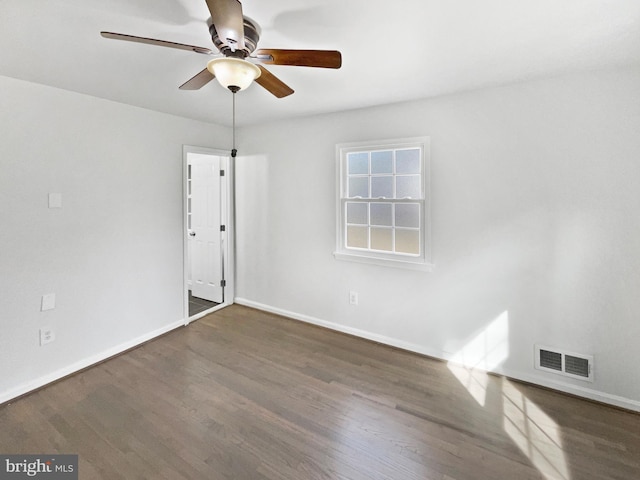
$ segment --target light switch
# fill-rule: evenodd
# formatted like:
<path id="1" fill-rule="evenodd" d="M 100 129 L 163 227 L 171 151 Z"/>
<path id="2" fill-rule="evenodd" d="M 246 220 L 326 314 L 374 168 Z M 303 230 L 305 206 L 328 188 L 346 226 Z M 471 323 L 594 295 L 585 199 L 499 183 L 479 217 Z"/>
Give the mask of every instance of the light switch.
<path id="1" fill-rule="evenodd" d="M 41 311 L 43 311 L 50 310 L 55 308 L 55 294 L 48 294 L 42 296 Z"/>
<path id="2" fill-rule="evenodd" d="M 62 198 L 61 193 L 50 193 L 49 196 L 49 208 L 62 208 Z"/>

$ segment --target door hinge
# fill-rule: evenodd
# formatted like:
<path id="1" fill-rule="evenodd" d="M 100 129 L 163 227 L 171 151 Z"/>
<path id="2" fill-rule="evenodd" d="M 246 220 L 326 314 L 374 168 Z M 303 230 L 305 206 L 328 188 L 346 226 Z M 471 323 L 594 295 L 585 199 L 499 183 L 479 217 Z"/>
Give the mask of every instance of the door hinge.
<path id="1" fill-rule="evenodd" d="M 226 279 L 225 281 L 224 279 L 220 281 L 220 285 L 221 287 L 225 287 L 226 285 Z"/>
<path id="2" fill-rule="evenodd" d="M 224 170 L 220 170 L 220 176 L 225 176 L 225 172 Z"/>
<path id="3" fill-rule="evenodd" d="M 227 231 L 226 230 L 226 226 L 225 225 L 221 225 L 220 227 L 220 231 L 223 232 Z"/>

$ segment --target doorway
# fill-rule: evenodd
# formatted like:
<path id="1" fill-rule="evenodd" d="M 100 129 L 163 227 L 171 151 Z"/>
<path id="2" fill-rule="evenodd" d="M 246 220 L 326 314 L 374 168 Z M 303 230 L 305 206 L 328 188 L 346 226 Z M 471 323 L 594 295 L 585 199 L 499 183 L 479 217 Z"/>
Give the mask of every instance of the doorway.
<path id="1" fill-rule="evenodd" d="M 232 303 L 234 298 L 233 269 L 232 179 L 233 175 L 230 155 L 226 151 L 190 146 L 183 146 L 184 187 L 184 306 L 185 324 Z"/>

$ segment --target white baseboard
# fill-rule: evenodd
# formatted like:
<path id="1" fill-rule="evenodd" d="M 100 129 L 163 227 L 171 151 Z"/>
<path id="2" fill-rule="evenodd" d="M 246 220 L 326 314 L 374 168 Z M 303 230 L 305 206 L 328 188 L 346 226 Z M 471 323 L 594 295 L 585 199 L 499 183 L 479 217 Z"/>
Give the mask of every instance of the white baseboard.
<path id="1" fill-rule="evenodd" d="M 245 298 L 235 297 L 235 303 L 282 316 L 363 338 L 387 345 L 445 361 L 451 361 L 451 354 L 445 352 L 432 349 L 416 344 L 355 328 L 305 315 L 253 301 Z M 543 377 L 501 368 L 490 372 L 505 376 L 509 378 L 533 384 L 603 403 L 633 411 L 640 412 L 640 401 L 634 400 L 600 391 L 560 381 L 552 380 Z"/>
<path id="2" fill-rule="evenodd" d="M 164 334 L 177 328 L 185 325 L 185 320 L 183 319 L 131 340 L 92 356 L 62 368 L 49 374 L 40 377 L 5 392 L 0 393 L 0 404 L 7 402 L 47 385 L 60 379 L 103 361 Z"/>

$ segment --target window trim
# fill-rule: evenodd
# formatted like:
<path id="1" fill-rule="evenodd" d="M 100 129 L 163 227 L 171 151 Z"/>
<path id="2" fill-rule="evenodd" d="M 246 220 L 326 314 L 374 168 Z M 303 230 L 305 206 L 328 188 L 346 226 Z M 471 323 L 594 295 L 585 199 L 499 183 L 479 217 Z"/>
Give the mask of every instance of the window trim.
<path id="1" fill-rule="evenodd" d="M 333 254 L 336 259 L 376 265 L 427 271 L 432 271 L 434 266 L 431 262 L 431 230 L 430 197 L 430 136 L 343 143 L 336 144 L 336 249 Z M 423 210 L 421 220 L 421 243 L 420 247 L 422 254 L 415 256 L 408 254 L 378 252 L 365 249 L 361 250 L 346 247 L 346 202 L 353 199 L 346 197 L 347 165 L 347 154 L 360 151 L 367 152 L 383 150 L 398 150 L 408 148 L 421 148 L 422 185 L 423 197 L 418 200 Z M 376 199 L 357 199 L 366 203 L 375 203 Z M 392 203 L 401 203 L 402 199 L 386 199 L 386 201 L 392 200 Z"/>

